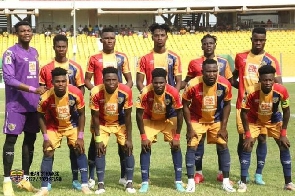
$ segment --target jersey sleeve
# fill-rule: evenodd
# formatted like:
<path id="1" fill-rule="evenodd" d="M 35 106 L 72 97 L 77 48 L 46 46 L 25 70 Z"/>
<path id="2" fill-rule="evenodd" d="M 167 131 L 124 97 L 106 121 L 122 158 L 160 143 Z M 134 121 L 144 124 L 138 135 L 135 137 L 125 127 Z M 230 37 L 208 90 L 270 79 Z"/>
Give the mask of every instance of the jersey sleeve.
<path id="1" fill-rule="evenodd" d="M 77 87 L 83 86 L 85 84 L 83 72 L 81 66 L 77 66 L 77 72 L 75 76 L 76 84 Z"/>
<path id="2" fill-rule="evenodd" d="M 284 86 L 282 89 L 281 105 L 282 108 L 286 108 L 290 106 L 290 104 L 289 95 L 287 90 Z"/>
<path id="3" fill-rule="evenodd" d="M 249 110 L 251 106 L 253 104 L 252 100 L 253 102 L 252 97 L 253 97 L 251 93 L 249 93 L 246 91 L 245 91 L 241 106 L 241 108 Z"/>
<path id="4" fill-rule="evenodd" d="M 22 83 L 16 79 L 15 76 L 15 60 L 16 62 L 15 56 L 13 52 L 14 51 L 8 50 L 6 51 L 5 51 L 3 55 L 2 62 L 3 77 L 5 84 L 6 84 L 10 86 L 17 87 Z"/>
<path id="5" fill-rule="evenodd" d="M 281 76 L 281 71 L 279 61 L 278 63 L 277 59 L 273 58 L 272 61 L 272 65 L 276 70 L 276 74 L 275 75 L 276 77 Z"/>
<path id="6" fill-rule="evenodd" d="M 140 73 L 145 75 L 146 73 L 145 74 L 146 64 L 146 58 L 145 57 L 141 57 L 138 62 L 137 67 L 137 73 Z"/>
<path id="7" fill-rule="evenodd" d="M 136 108 L 145 109 L 145 105 L 144 101 L 147 94 L 146 88 L 145 86 L 142 90 L 142 93 L 138 95 L 140 96 L 137 97 L 136 104 Z"/>
<path id="8" fill-rule="evenodd" d="M 235 70 L 239 71 L 240 67 L 240 57 L 238 53 L 235 58 Z"/>
<path id="9" fill-rule="evenodd" d="M 181 109 L 183 107 L 180 95 L 177 90 L 173 93 L 173 108 L 176 109 Z"/>
<path id="10" fill-rule="evenodd" d="M 129 89 L 125 91 L 127 96 L 126 95 L 126 99 L 124 105 L 124 109 L 127 109 L 132 107 L 133 106 L 132 93 L 131 89 L 128 87 L 126 88 Z"/>
<path id="11" fill-rule="evenodd" d="M 189 82 L 187 86 L 186 86 L 182 95 L 182 99 L 184 99 L 188 101 L 190 101 L 192 98 L 192 94 L 193 86 L 189 85 L 191 84 Z"/>
<path id="12" fill-rule="evenodd" d="M 92 55 L 89 59 L 86 72 L 93 73 L 94 73 L 95 67 L 95 60 L 93 56 Z"/>
<path id="13" fill-rule="evenodd" d="M 47 94 L 45 94 L 41 96 L 39 100 L 38 106 L 37 107 L 37 111 L 40 113 L 45 113 L 47 109 L 47 106 L 45 101 L 46 99 L 45 95 Z"/>
<path id="14" fill-rule="evenodd" d="M 233 77 L 229 62 L 227 60 L 225 70 L 225 78 L 228 79 L 232 78 Z"/>
<path id="15" fill-rule="evenodd" d="M 179 76 L 180 75 L 181 77 L 182 73 L 182 66 L 180 57 L 177 55 L 175 60 L 174 69 L 174 74 L 175 76 Z"/>
<path id="16" fill-rule="evenodd" d="M 189 63 L 188 67 L 187 76 L 194 78 L 196 76 L 194 72 L 195 66 L 194 67 L 194 62 L 192 59 Z"/>
<path id="17" fill-rule="evenodd" d="M 129 61 L 127 56 L 125 54 L 124 57 L 124 62 L 122 67 L 123 69 L 123 73 L 130 73 L 131 71 L 129 65 Z"/>
<path id="18" fill-rule="evenodd" d="M 89 106 L 91 110 L 99 111 L 99 90 L 97 86 L 95 86 L 95 87 L 91 89 L 90 95 L 90 99 Z"/>
<path id="19" fill-rule="evenodd" d="M 81 91 L 77 88 L 76 92 L 77 98 L 77 109 L 81 109 L 85 107 L 85 104 L 84 97 Z"/>
<path id="20" fill-rule="evenodd" d="M 225 94 L 224 99 L 224 101 L 230 101 L 232 98 L 232 87 L 230 83 L 228 82 L 226 86 Z"/>
<path id="21" fill-rule="evenodd" d="M 40 69 L 39 78 L 39 83 L 45 85 L 46 83 L 46 71 L 45 67 L 43 67 Z"/>

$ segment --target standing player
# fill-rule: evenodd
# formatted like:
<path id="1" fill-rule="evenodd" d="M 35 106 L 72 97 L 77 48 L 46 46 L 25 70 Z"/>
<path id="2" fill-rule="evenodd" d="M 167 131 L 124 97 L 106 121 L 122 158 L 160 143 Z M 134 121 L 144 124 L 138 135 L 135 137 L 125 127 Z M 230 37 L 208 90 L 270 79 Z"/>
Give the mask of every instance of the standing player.
<path id="1" fill-rule="evenodd" d="M 123 53 L 114 50 L 115 45 L 116 41 L 115 36 L 115 32 L 113 28 L 104 28 L 101 33 L 101 38 L 100 40 L 103 46 L 103 50 L 96 54 L 90 57 L 87 70 L 85 74 L 85 84 L 89 91 L 95 86 L 103 83 L 103 73 L 102 75 L 103 68 L 110 67 L 114 67 L 118 69 L 118 80 L 121 84 L 123 81 L 122 75 L 126 81 L 126 85 L 132 88 L 133 83 L 131 73 L 127 56 Z M 95 164 L 94 165 L 95 159 L 95 144 L 94 137 L 92 137 L 91 140 L 88 153 L 89 167 L 89 173 L 90 177 L 89 182 L 89 187 L 93 188 L 95 184 L 94 178 Z M 124 185 L 126 183 L 125 176 L 125 167 L 124 152 L 122 152 L 120 146 L 118 146 L 118 153 L 120 158 L 121 168 L 121 177 L 119 183 Z M 94 86 L 91 82 L 92 77 L 94 77 Z M 94 134 L 92 127 L 91 129 L 92 135 Z M 92 119 L 90 124 L 93 124 Z"/>
<path id="2" fill-rule="evenodd" d="M 39 130 L 37 115 L 37 107 L 39 98 L 39 94 L 45 93 L 45 87 L 39 87 L 38 80 L 39 70 L 38 53 L 35 48 L 30 47 L 29 45 L 33 35 L 31 25 L 27 22 L 22 21 L 17 23 L 15 26 L 16 33 L 18 37 L 18 43 L 6 50 L 3 55 L 3 76 L 5 84 L 5 120 L 3 128 L 3 133 L 7 135 L 3 147 L 3 165 L 4 171 L 3 194 L 6 196 L 10 196 L 14 195 L 10 175 L 14 159 L 14 148 L 19 134 L 24 133 L 24 138 L 22 146 L 22 169 L 24 173 L 23 179 L 16 185 L 33 193 L 35 189 L 27 179 L 33 158 L 34 150 L 34 145 L 36 138 L 36 134 Z"/>
<path id="3" fill-rule="evenodd" d="M 287 190 L 295 191 L 295 186 L 292 182 L 291 177 L 291 158 L 289 149 L 290 145 L 289 141 L 287 138 L 287 127 L 290 117 L 289 96 L 286 88 L 279 84 L 275 83 L 275 76 L 276 70 L 274 67 L 265 65 L 258 69 L 259 75 L 259 83 L 249 87 L 246 90 L 245 97 L 243 100 L 241 112 L 241 118 L 244 131 L 243 149 L 240 156 L 241 174 L 241 180 L 239 184 L 238 192 L 246 192 L 247 188 L 246 184 L 246 180 L 251 159 L 251 154 L 252 148 L 258 136 L 261 135 L 273 137 L 278 145 L 280 152 L 280 159 L 283 169 L 285 181 L 284 189 Z M 279 109 L 280 102 L 283 113 L 283 117 Z"/>
<path id="4" fill-rule="evenodd" d="M 52 76 L 51 72 L 54 68 L 59 67 L 66 69 L 68 72 L 68 79 L 69 83 L 79 88 L 84 95 L 84 78 L 81 66 L 75 62 L 67 58 L 66 56 L 68 48 L 68 40 L 66 36 L 60 34 L 53 37 L 53 48 L 55 52 L 55 56 L 54 60 L 49 63 L 41 68 L 39 78 L 39 82 L 41 86 L 46 86 L 49 90 L 53 86 L 52 81 Z M 72 175 L 73 175 L 72 184 L 74 189 L 81 190 L 81 185 L 78 179 L 78 168 L 75 151 L 69 145 L 70 152 L 70 156 Z M 48 183 L 49 187 L 47 188 L 51 189 L 51 183 Z"/>
<path id="5" fill-rule="evenodd" d="M 164 140 L 170 143 L 171 147 L 171 152 L 174 166 L 175 176 L 175 184 L 177 191 L 181 192 L 185 191 L 182 184 L 182 156 L 180 146 L 180 135 L 183 119 L 181 100 L 177 89 L 166 83 L 167 71 L 161 68 L 157 68 L 152 71 L 152 83 L 142 89 L 142 92 L 137 101 L 136 120 L 141 136 L 141 150 L 140 159 L 142 182 L 139 192 L 146 193 L 149 187 L 149 181 L 148 183 L 149 176 L 151 149 L 151 143 L 156 141 L 154 139 L 160 131 L 164 134 Z"/>
<path id="6" fill-rule="evenodd" d="M 118 82 L 118 70 L 113 67 L 103 68 L 103 83 L 92 88 L 91 92 L 90 105 L 93 122 L 94 123 L 96 156 L 95 161 L 98 180 L 98 190 L 95 191 L 95 194 L 101 194 L 105 192 L 104 184 L 105 166 L 105 157 L 107 144 L 111 133 L 115 134 L 117 138 L 117 142 L 123 153 L 126 167 L 124 169 L 127 181 L 125 185 L 127 193 L 135 193 L 136 191 L 133 187 L 134 159 L 133 153 L 131 113 L 132 109 L 132 91 L 128 86 Z"/>
<path id="7" fill-rule="evenodd" d="M 67 75 L 68 71 L 65 69 L 58 67 L 52 70 L 52 81 L 53 87 L 41 96 L 38 107 L 39 121 L 44 140 L 43 145 L 43 151 L 44 153 L 41 166 L 41 172 L 52 172 L 53 157 L 56 148 L 60 147 L 63 136 L 67 137 L 68 146 L 75 152 L 76 161 L 81 174 L 81 180 L 82 182 L 81 189 L 84 194 L 92 194 L 88 187 L 87 180 L 88 182 L 87 162 L 87 158 L 84 152 L 84 137 L 85 115 L 85 105 L 82 92 L 76 87 L 72 85 L 68 85 Z M 41 189 L 38 193 L 34 194 L 37 196 L 43 196 L 48 195 L 48 179 L 42 178 Z"/>
<path id="8" fill-rule="evenodd" d="M 141 92 L 144 87 L 144 79 L 146 79 L 146 85 L 152 84 L 152 77 L 151 72 L 156 68 L 162 68 L 166 70 L 168 75 L 167 78 L 168 84 L 175 87 L 179 92 L 181 88 L 182 72 L 180 57 L 175 53 L 170 50 L 166 49 L 165 45 L 168 38 L 167 34 L 170 30 L 169 26 L 165 24 L 160 25 L 156 23 L 149 27 L 152 34 L 152 39 L 154 43 L 154 47 L 152 51 L 140 58 L 137 68 L 136 84 L 139 91 Z"/>
<path id="9" fill-rule="evenodd" d="M 266 31 L 264 27 L 253 28 L 251 40 L 252 44 L 252 49 L 248 51 L 241 53 L 237 53 L 235 60 L 235 69 L 233 72 L 233 81 L 232 85 L 238 89 L 238 95 L 236 105 L 236 120 L 237 128 L 239 135 L 239 140 L 237 148 L 238 155 L 240 157 L 243 147 L 243 137 L 244 131 L 240 117 L 241 105 L 244 94 L 246 88 L 258 82 L 258 68 L 264 65 L 273 66 L 276 70 L 275 83 L 282 83 L 281 73 L 279 64 L 277 60 L 272 56 L 264 50 L 265 45 L 266 41 Z M 254 178 L 255 178 L 255 183 L 260 185 L 264 185 L 265 183 L 262 178 L 262 172 L 265 162 L 267 152 L 266 139 L 265 135 L 258 136 L 258 143 L 256 151 L 257 159 L 257 167 Z"/>
<path id="10" fill-rule="evenodd" d="M 203 62 L 207 59 L 213 59 L 218 62 L 219 71 L 219 75 L 220 75 L 226 78 L 231 84 L 232 82 L 232 74 L 229 63 L 228 62 L 225 58 L 218 56 L 215 55 L 215 51 L 217 43 L 216 44 L 217 39 L 216 36 L 210 35 L 211 34 L 206 34 L 201 40 L 202 48 L 203 52 L 203 56 L 199 58 L 193 60 L 189 63 L 187 75 L 185 79 L 182 83 L 182 89 L 186 86 L 189 81 L 197 76 L 201 76 L 202 74 L 202 66 Z M 196 151 L 195 162 L 196 172 L 194 178 L 196 184 L 200 183 L 204 181 L 204 177 L 202 171 L 202 161 L 204 153 L 204 143 L 205 137 L 200 140 Z M 222 172 L 220 166 L 220 161 L 218 158 L 219 170 L 217 177 L 217 180 L 222 182 L 223 181 L 223 177 Z"/>
<path id="11" fill-rule="evenodd" d="M 211 59 L 207 59 L 203 62 L 202 69 L 202 75 L 195 78 L 190 81 L 185 90 L 182 97 L 184 116 L 187 126 L 187 142 L 188 144 L 186 156 L 186 163 L 188 179 L 187 192 L 195 192 L 194 172 L 195 154 L 196 150 L 201 139 L 203 137 L 207 134 L 207 143 L 212 144 L 216 144 L 218 158 L 220 161 L 220 165 L 223 175 L 223 189 L 228 192 L 233 192 L 237 191 L 232 186 L 229 181 L 230 161 L 230 155 L 227 144 L 228 137 L 227 124 L 231 108 L 230 102 L 232 97 L 231 88 L 231 84 L 223 77 L 218 75 L 218 68 L 217 61 Z"/>

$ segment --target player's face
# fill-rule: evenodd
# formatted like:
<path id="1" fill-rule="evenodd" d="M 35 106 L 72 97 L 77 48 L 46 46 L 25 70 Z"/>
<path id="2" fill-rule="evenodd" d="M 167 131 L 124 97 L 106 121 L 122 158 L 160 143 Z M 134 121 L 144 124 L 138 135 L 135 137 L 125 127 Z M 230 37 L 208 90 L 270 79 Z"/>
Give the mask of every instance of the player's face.
<path id="1" fill-rule="evenodd" d="M 168 37 L 166 31 L 162 29 L 155 29 L 153 34 L 152 37 L 153 42 L 154 40 L 154 45 L 157 47 L 164 47 L 166 43 L 166 41 Z"/>
<path id="2" fill-rule="evenodd" d="M 20 42 L 23 43 L 29 43 L 32 38 L 32 34 L 33 35 L 31 27 L 27 25 L 22 25 L 18 27 L 17 35 Z"/>
<path id="3" fill-rule="evenodd" d="M 251 40 L 252 44 L 252 52 L 254 52 L 254 54 L 259 54 L 263 49 L 264 51 L 264 47 L 266 42 L 266 35 L 264 34 L 260 34 L 254 33 L 252 36 Z"/>
<path id="4" fill-rule="evenodd" d="M 207 86 L 211 86 L 215 84 L 217 79 L 218 73 L 218 68 L 217 64 L 205 64 L 207 65 L 203 66 L 202 72 L 203 76 L 203 80 L 204 82 Z"/>
<path id="5" fill-rule="evenodd" d="M 204 54 L 205 56 L 213 54 L 215 50 L 216 46 L 216 44 L 213 38 L 205 38 L 202 42 L 202 49 L 204 52 Z"/>
<path id="6" fill-rule="evenodd" d="M 60 97 L 64 95 L 66 93 L 67 81 L 67 76 L 63 75 L 64 76 L 55 76 L 52 81 L 53 83 L 55 94 Z"/>
<path id="7" fill-rule="evenodd" d="M 104 32 L 102 35 L 101 39 L 100 40 L 103 45 L 103 50 L 110 51 L 114 50 L 116 40 L 115 37 L 115 33 L 113 32 Z"/>
<path id="8" fill-rule="evenodd" d="M 164 92 L 166 83 L 166 79 L 163 77 L 155 77 L 154 79 L 153 77 L 152 83 L 154 90 L 154 92 L 158 95 L 162 95 Z"/>
<path id="9" fill-rule="evenodd" d="M 259 80 L 261 84 L 261 90 L 266 94 L 268 94 L 272 89 L 272 87 L 275 81 L 274 82 L 275 78 L 274 74 L 270 73 L 272 74 L 264 74 L 259 77 Z"/>
<path id="10" fill-rule="evenodd" d="M 66 55 L 68 47 L 67 43 L 64 41 L 57 41 L 53 47 L 53 48 L 55 52 L 56 57 L 66 57 Z"/>
<path id="11" fill-rule="evenodd" d="M 111 94 L 117 89 L 118 85 L 118 75 L 114 73 L 109 73 L 105 75 L 103 79 L 106 91 L 110 94 Z"/>

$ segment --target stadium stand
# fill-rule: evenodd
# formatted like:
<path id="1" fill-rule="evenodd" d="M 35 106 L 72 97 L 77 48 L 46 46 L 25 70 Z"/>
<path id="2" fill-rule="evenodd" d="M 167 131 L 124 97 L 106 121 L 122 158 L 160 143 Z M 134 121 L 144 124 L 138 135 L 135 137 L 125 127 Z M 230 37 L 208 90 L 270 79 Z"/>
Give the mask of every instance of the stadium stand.
<path id="1" fill-rule="evenodd" d="M 284 77 L 294 77 L 295 73 L 293 72 L 293 61 L 295 54 L 295 35 L 294 37 L 295 30 L 275 30 L 267 32 L 267 36 L 266 51 L 275 56 L 280 62 Z M 198 56 L 202 55 L 200 40 L 207 32 L 198 32 L 194 34 L 188 34 L 183 35 L 169 34 L 167 43 L 167 47 L 180 55 L 182 60 L 183 68 L 182 70 L 187 70 L 187 66 L 190 60 Z M 232 31 L 228 32 L 212 32 L 213 35 L 218 36 L 216 54 L 228 55 L 234 59 L 236 53 L 251 48 L 251 43 L 250 41 L 251 31 Z M 116 38 L 116 50 L 126 53 L 129 59 L 131 68 L 133 71 L 132 75 L 135 75 L 135 70 L 137 58 L 138 58 L 152 49 L 153 45 L 150 34 L 148 39 L 142 37 L 135 34 L 131 36 L 126 36 L 118 35 Z M 97 53 L 99 49 L 97 37 L 89 36 L 82 34 L 77 36 L 77 53 L 75 56 L 75 60 L 80 63 L 85 71 L 88 57 L 93 54 Z M 54 57 L 54 52 L 52 48 L 52 42 L 53 36 L 50 37 L 43 34 L 35 34 L 30 44 L 39 51 L 41 67 Z M 0 52 L 1 54 L 10 46 L 17 42 L 17 36 L 10 34 L 7 37 L 0 34 Z M 69 40 L 68 58 L 73 58 L 73 36 Z"/>

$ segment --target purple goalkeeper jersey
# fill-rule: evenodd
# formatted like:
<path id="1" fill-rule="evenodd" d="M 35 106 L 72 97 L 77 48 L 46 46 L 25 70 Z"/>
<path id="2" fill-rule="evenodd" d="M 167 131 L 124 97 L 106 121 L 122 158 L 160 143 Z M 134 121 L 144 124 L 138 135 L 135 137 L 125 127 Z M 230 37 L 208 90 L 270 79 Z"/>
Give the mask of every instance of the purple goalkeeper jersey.
<path id="1" fill-rule="evenodd" d="M 3 76 L 5 84 L 6 107 L 6 111 L 17 112 L 19 113 L 24 112 L 35 112 L 38 104 L 39 98 L 38 94 L 31 93 L 19 90 L 16 88 L 22 83 L 31 86 L 35 87 L 35 88 L 39 87 L 39 70 L 38 53 L 36 49 L 31 47 L 27 50 L 22 48 L 20 44 L 16 44 L 4 52 L 2 60 L 3 66 Z"/>

